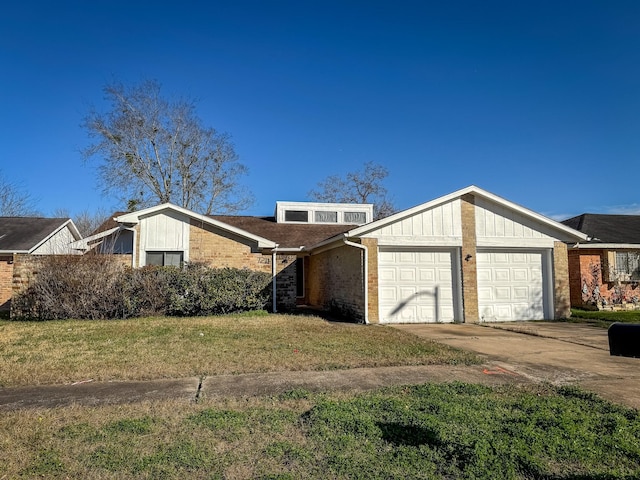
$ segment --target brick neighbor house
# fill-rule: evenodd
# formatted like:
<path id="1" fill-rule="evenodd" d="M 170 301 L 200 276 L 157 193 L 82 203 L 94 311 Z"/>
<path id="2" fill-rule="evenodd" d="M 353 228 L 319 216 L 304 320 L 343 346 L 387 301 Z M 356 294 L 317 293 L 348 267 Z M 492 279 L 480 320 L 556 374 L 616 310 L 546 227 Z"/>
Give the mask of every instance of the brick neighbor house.
<path id="1" fill-rule="evenodd" d="M 474 186 L 460 190 L 377 221 L 372 221 L 372 205 L 278 202 L 272 217 L 236 216 L 205 216 L 171 204 L 165 204 L 131 213 L 118 214 L 97 233 L 75 244 L 80 248 L 128 255 L 131 266 L 158 265 L 179 265 L 183 262 L 203 262 L 213 267 L 238 267 L 270 272 L 274 279 L 274 310 L 291 309 L 300 304 L 335 311 L 356 320 L 373 323 L 446 322 L 471 322 L 561 318 L 569 315 L 569 276 L 567 262 L 567 243 L 586 241 L 587 235 Z"/>
<path id="2" fill-rule="evenodd" d="M 568 249 L 571 301 L 573 307 L 621 308 L 640 308 L 640 215 L 612 215 L 586 213 L 561 222 L 588 235 L 589 240 L 570 244 Z"/>
<path id="3" fill-rule="evenodd" d="M 79 253 L 70 248 L 71 243 L 80 239 L 81 235 L 72 220 L 67 218 L 13 217 L 0 217 L 0 309 L 4 310 L 8 309 L 13 290 L 13 283 L 14 271 L 16 262 L 21 255 L 42 255 Z"/>

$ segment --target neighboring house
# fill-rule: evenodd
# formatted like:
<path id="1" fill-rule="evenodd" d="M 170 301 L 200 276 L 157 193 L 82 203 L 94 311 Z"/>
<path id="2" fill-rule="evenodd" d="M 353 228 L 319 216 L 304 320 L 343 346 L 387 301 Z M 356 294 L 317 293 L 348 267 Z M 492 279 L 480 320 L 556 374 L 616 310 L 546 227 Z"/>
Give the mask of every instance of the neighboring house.
<path id="1" fill-rule="evenodd" d="M 569 287 L 566 243 L 586 241 L 587 235 L 474 186 L 466 188 L 372 223 L 372 205 L 278 202 L 274 217 L 228 216 L 206 216 L 169 204 L 117 216 L 99 232 L 77 243 L 85 250 L 110 251 L 128 255 L 132 266 L 157 265 L 179 265 L 183 262 L 203 262 L 214 267 L 239 267 L 271 272 L 274 279 L 275 309 L 289 309 L 298 304 L 333 310 L 357 320 L 373 323 L 418 322 L 474 322 L 562 318 L 569 315 Z"/>
<path id="2" fill-rule="evenodd" d="M 0 309 L 7 309 L 12 295 L 12 288 L 15 256 L 21 254 L 42 255 L 79 253 L 70 247 L 71 243 L 80 239 L 81 235 L 72 220 L 67 218 L 13 217 L 0 217 Z"/>
<path id="3" fill-rule="evenodd" d="M 617 304 L 631 307 L 640 306 L 640 290 L 638 286 L 640 281 L 640 215 L 612 215 L 586 213 L 561 222 L 588 235 L 589 241 L 568 244 L 571 297 L 571 304 L 576 307 L 593 306 L 600 308 L 611 308 Z"/>

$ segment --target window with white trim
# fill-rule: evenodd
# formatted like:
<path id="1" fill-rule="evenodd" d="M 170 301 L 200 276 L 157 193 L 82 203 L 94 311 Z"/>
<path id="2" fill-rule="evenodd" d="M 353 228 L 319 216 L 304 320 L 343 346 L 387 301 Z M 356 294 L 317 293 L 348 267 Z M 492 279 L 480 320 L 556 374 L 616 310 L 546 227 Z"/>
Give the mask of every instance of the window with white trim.
<path id="1" fill-rule="evenodd" d="M 183 263 L 183 251 L 146 251 L 146 265 L 163 266 L 175 266 L 180 267 Z"/>
<path id="2" fill-rule="evenodd" d="M 615 278 L 621 281 L 636 281 L 640 280 L 640 251 L 615 251 L 615 264 L 613 271 Z"/>

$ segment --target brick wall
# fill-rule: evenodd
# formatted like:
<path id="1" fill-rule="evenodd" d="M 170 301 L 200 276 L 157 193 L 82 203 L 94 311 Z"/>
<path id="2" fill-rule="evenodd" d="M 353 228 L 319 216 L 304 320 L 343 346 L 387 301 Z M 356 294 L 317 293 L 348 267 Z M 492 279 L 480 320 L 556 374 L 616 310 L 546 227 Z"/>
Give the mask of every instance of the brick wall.
<path id="1" fill-rule="evenodd" d="M 568 318 L 571 314 L 570 309 L 571 305 L 570 292 L 569 265 L 567 245 L 561 242 L 554 242 L 553 257 L 554 285 L 554 311 L 555 319 Z"/>
<path id="2" fill-rule="evenodd" d="M 636 283 L 623 283 L 607 282 L 603 275 L 603 270 L 607 264 L 606 258 L 607 251 L 596 249 L 571 249 L 568 253 L 568 260 L 570 284 L 570 302 L 572 307 L 582 307 L 595 304 L 596 298 L 592 291 L 597 290 L 598 296 L 605 301 L 607 306 L 616 303 L 633 303 L 633 299 L 640 299 L 640 285 Z"/>
<path id="3" fill-rule="evenodd" d="M 2 255 L 0 258 L 0 310 L 8 310 L 10 307 L 10 301 L 12 296 L 13 274 L 14 266 L 13 255 Z"/>
<path id="4" fill-rule="evenodd" d="M 368 286 L 368 321 L 371 323 L 379 323 L 379 299 L 378 276 L 378 240 L 374 238 L 364 238 L 360 240 L 362 244 L 367 247 L 368 257 Z"/>
<path id="5" fill-rule="evenodd" d="M 263 255 L 256 247 L 255 243 L 241 237 L 235 236 L 215 227 L 192 220 L 190 227 L 189 258 L 190 262 L 205 264 L 213 268 L 246 268 L 251 270 L 272 273 L 272 255 Z M 276 255 L 276 294 L 278 310 L 290 310 L 296 306 L 296 284 L 295 255 Z"/>
<path id="6" fill-rule="evenodd" d="M 477 249 L 475 211 L 475 199 L 473 195 L 468 194 L 461 197 L 461 221 L 462 232 L 461 267 L 462 281 L 464 322 L 479 322 L 478 286 L 477 281 Z"/>
<path id="7" fill-rule="evenodd" d="M 309 259 L 309 268 L 307 272 L 308 300 L 310 305 L 329 310 L 334 310 L 355 321 L 364 321 L 364 301 L 362 251 L 356 247 L 342 246 L 313 255 Z"/>

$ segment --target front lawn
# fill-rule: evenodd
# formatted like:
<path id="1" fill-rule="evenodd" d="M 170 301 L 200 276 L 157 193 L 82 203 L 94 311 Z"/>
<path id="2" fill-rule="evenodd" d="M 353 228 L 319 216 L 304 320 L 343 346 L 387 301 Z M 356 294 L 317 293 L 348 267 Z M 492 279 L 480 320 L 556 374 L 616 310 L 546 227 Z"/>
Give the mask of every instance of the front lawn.
<path id="1" fill-rule="evenodd" d="M 598 327 L 608 328 L 613 322 L 634 323 L 640 323 L 640 310 L 624 311 L 610 311 L 606 310 L 598 311 L 592 311 L 572 308 L 570 321 L 580 323 L 588 323 Z"/>
<path id="2" fill-rule="evenodd" d="M 97 407 L 74 407 L 4 412 L 0 417 L 0 478 L 167 479 L 199 478 L 226 479 L 353 479 L 389 479 L 393 478 L 438 479 L 466 478 L 483 479 L 640 479 L 640 416 L 637 411 L 615 406 L 574 388 L 558 388 L 539 386 L 490 388 L 483 386 L 453 383 L 388 388 L 366 393 L 312 394 L 303 390 L 292 390 L 279 396 L 232 399 L 205 399 L 199 403 L 173 401 Z"/>
<path id="3" fill-rule="evenodd" d="M 261 372 L 339 369 L 380 366 L 440 364 L 470 364 L 479 362 L 474 355 L 423 339 L 389 327 L 328 322 L 318 317 L 308 316 L 255 314 L 212 317 L 176 318 L 172 317 L 85 321 L 73 320 L 38 322 L 0 321 L 0 387 L 26 385 L 71 383 L 77 381 L 139 380 Z"/>

